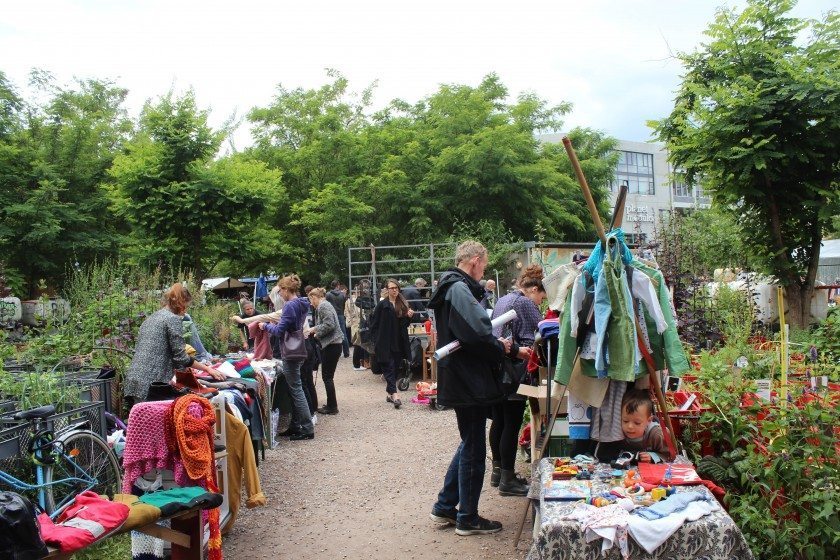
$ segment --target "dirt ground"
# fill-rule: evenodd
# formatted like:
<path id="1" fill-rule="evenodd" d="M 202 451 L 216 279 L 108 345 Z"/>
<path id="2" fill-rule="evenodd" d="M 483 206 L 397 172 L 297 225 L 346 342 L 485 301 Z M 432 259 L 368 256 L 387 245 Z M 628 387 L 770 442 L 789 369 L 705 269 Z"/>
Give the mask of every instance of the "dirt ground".
<path id="1" fill-rule="evenodd" d="M 480 503 L 480 514 L 503 523 L 503 531 L 492 535 L 457 537 L 452 526 L 438 527 L 428 517 L 444 475 L 459 440 L 453 411 L 432 411 L 428 406 L 410 403 L 415 391 L 404 392 L 400 411 L 385 401 L 385 386 L 381 376 L 352 370 L 351 360 L 342 358 L 335 373 L 340 415 L 319 417 L 314 441 L 291 442 L 284 438 L 276 449 L 266 451 L 266 460 L 260 466 L 261 481 L 269 502 L 265 507 L 249 510 L 243 508 L 232 531 L 224 540 L 224 554 L 227 559 L 368 559 L 372 560 L 441 559 L 523 559 L 531 542 L 528 527 L 517 550 L 512 545 L 525 503 L 524 498 L 502 497 L 489 484 L 490 458 Z M 316 380 L 320 400 L 324 395 L 322 380 Z M 530 465 L 520 462 L 518 471 L 527 472 Z"/>

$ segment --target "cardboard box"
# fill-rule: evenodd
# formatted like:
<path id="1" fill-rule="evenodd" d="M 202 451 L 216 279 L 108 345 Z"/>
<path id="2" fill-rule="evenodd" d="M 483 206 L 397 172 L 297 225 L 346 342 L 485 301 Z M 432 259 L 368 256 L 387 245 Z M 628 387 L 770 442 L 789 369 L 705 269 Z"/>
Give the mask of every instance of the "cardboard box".
<path id="1" fill-rule="evenodd" d="M 517 394 L 523 395 L 538 402 L 540 413 L 546 414 L 547 398 L 547 386 L 543 385 L 538 387 L 527 385 L 520 385 L 518 389 Z M 552 383 L 551 393 L 552 401 L 552 408 L 554 408 L 557 399 L 563 394 L 563 402 L 560 408 L 560 413 L 564 415 L 567 411 L 568 396 L 564 386 L 558 383 Z"/>

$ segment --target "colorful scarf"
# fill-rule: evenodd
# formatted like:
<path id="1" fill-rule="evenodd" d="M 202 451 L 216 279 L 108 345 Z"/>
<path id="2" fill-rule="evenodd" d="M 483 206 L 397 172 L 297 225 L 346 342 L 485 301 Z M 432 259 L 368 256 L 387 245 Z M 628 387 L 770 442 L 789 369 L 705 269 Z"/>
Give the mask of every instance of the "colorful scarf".
<path id="1" fill-rule="evenodd" d="M 207 399 L 192 395 L 185 395 L 175 400 L 172 406 L 172 424 L 174 440 L 177 444 L 187 475 L 194 480 L 205 480 L 208 491 L 219 493 L 215 475 L 214 436 L 213 426 L 216 419 L 213 407 Z M 212 508 L 208 513 L 210 536 L 208 544 L 209 560 L 222 560 L 222 543 L 219 508 Z M 196 404 L 202 409 L 199 417 L 193 416 L 188 410 L 191 404 Z"/>

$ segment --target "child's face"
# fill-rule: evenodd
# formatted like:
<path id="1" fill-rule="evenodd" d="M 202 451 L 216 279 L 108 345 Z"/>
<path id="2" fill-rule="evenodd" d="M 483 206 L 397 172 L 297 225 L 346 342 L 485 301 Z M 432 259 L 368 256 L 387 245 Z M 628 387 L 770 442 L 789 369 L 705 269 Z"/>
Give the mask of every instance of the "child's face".
<path id="1" fill-rule="evenodd" d="M 622 429 L 625 437 L 634 439 L 643 437 L 646 427 L 651 422 L 651 415 L 647 409 L 643 407 L 639 407 L 632 413 L 622 410 Z"/>

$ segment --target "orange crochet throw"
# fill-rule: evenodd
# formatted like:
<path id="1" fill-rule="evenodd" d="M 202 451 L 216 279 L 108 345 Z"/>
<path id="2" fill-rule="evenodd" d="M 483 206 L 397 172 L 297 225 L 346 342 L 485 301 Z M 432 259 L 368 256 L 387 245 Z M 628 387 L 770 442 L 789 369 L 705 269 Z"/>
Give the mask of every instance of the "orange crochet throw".
<path id="1" fill-rule="evenodd" d="M 213 408 L 207 399 L 192 395 L 185 395 L 176 399 L 172 405 L 172 436 L 177 445 L 187 475 L 194 480 L 205 480 L 207 491 L 219 493 L 215 475 L 214 437 L 213 428 L 216 419 Z M 222 543 L 219 508 L 213 508 L 208 513 L 210 536 L 208 544 L 209 560 L 222 560 Z M 201 414 L 198 418 L 188 412 L 189 406 L 194 403 L 201 407 Z"/>

